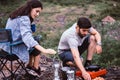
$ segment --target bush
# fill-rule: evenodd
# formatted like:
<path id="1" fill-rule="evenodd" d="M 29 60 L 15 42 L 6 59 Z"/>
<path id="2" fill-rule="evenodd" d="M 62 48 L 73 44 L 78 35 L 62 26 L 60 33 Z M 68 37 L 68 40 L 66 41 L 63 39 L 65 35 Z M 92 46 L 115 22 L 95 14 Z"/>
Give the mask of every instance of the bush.
<path id="1" fill-rule="evenodd" d="M 68 6 L 66 5 L 78 5 L 89 4 L 94 2 L 98 2 L 102 0 L 94 1 L 96 0 L 40 0 L 43 2 L 48 2 L 56 4 L 64 5 Z"/>
<path id="2" fill-rule="evenodd" d="M 120 54 L 120 48 L 119 50 L 120 46 L 120 42 L 119 42 L 115 40 L 106 39 L 104 40 L 103 41 L 103 52 L 99 58 L 98 59 L 98 63 L 103 64 L 107 66 L 116 65 L 120 65 L 119 63 L 120 61 L 119 57 L 120 58 L 119 52 Z"/>

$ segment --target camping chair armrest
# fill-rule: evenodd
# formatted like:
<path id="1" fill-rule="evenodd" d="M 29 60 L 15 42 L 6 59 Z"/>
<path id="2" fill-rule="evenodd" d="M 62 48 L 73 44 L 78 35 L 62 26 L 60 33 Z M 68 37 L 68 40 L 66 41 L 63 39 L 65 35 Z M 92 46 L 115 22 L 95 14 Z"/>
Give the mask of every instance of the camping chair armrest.
<path id="1" fill-rule="evenodd" d="M 40 40 L 42 39 L 42 35 L 35 35 L 34 38 L 40 45 Z"/>
<path id="2" fill-rule="evenodd" d="M 36 39 L 37 41 L 42 39 L 42 35 L 35 35 L 34 37 L 35 41 Z"/>
<path id="3" fill-rule="evenodd" d="M 10 46 L 15 46 L 16 45 L 23 44 L 25 42 L 21 41 L 16 42 L 12 43 L 11 42 Z"/>

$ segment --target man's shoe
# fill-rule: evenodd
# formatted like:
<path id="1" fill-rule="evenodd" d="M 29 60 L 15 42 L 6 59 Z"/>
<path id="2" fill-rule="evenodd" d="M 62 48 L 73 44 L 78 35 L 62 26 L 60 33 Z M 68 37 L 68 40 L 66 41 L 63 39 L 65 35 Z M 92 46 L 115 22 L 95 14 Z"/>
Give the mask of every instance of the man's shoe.
<path id="1" fill-rule="evenodd" d="M 88 71 L 97 71 L 102 67 L 99 65 L 90 65 L 84 68 Z"/>
<path id="2" fill-rule="evenodd" d="M 86 60 L 85 65 L 84 63 L 84 67 L 88 67 L 88 66 L 92 65 L 91 60 Z"/>

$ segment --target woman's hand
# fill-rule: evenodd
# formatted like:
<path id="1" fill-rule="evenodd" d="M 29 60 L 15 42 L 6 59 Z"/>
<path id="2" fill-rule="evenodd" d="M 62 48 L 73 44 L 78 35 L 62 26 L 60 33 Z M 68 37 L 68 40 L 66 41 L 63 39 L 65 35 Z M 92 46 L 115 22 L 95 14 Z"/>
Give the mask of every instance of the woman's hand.
<path id="1" fill-rule="evenodd" d="M 43 53 L 50 54 L 56 54 L 56 51 L 52 49 L 46 49 L 39 45 L 37 45 L 34 47 Z"/>
<path id="2" fill-rule="evenodd" d="M 52 49 L 46 49 L 47 51 L 47 53 L 52 54 L 56 54 L 56 51 Z"/>
<path id="3" fill-rule="evenodd" d="M 82 78 L 83 76 L 84 80 L 91 80 L 91 78 L 89 73 L 85 71 L 85 72 L 82 73 Z"/>

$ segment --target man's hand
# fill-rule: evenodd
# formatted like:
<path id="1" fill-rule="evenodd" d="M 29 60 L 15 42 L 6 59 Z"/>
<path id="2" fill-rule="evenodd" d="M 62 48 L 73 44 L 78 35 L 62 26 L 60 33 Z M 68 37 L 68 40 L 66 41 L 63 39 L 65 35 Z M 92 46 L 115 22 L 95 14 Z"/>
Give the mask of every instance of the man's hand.
<path id="1" fill-rule="evenodd" d="M 102 52 L 102 48 L 101 45 L 96 45 L 96 50 L 97 54 L 100 54 Z"/>
<path id="2" fill-rule="evenodd" d="M 85 80 L 91 80 L 90 74 L 89 73 L 85 71 L 86 72 L 82 72 L 82 76 L 84 79 Z"/>

